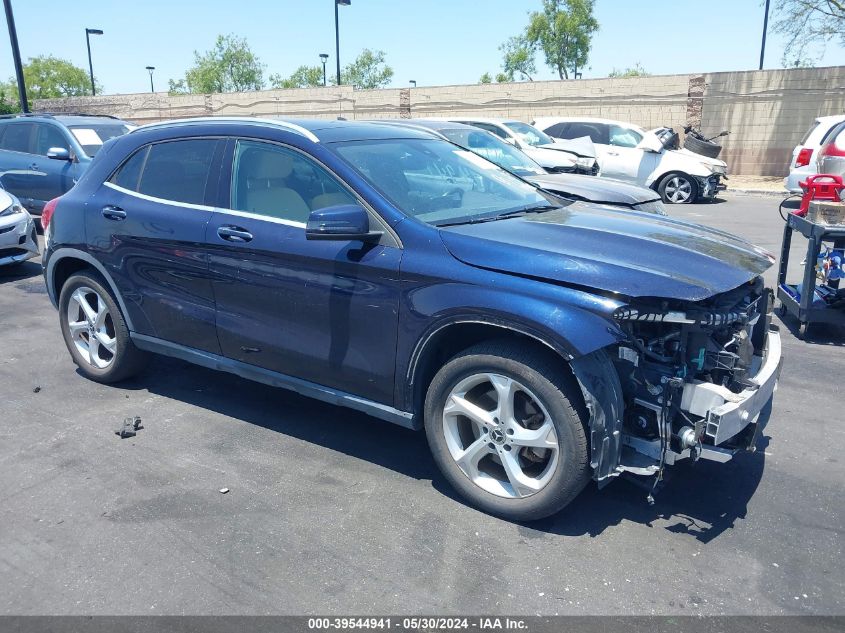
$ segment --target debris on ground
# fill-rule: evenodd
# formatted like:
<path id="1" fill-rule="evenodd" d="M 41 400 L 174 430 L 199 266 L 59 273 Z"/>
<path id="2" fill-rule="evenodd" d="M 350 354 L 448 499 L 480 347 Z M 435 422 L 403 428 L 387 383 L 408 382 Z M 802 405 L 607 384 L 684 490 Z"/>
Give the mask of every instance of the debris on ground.
<path id="1" fill-rule="evenodd" d="M 120 428 L 118 428 L 114 433 L 123 439 L 135 436 L 137 431 L 144 428 L 141 423 L 141 418 L 137 416 L 125 418 Z"/>
<path id="2" fill-rule="evenodd" d="M 222 494 L 227 494 L 229 491 L 229 489 L 227 488 L 222 488 L 218 491 Z"/>
<path id="3" fill-rule="evenodd" d="M 39 386 L 37 386 L 33 388 L 33 393 L 38 393 L 41 391 L 41 387 Z"/>

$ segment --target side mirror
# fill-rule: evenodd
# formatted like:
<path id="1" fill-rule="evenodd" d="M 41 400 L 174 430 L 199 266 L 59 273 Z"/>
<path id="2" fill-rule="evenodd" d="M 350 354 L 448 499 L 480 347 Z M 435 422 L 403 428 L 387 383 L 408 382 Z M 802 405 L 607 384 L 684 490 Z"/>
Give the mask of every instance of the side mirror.
<path id="1" fill-rule="evenodd" d="M 507 143 L 515 147 L 518 147 L 517 141 L 512 137 L 508 136 L 506 137 L 502 137 L 502 140 Z"/>
<path id="2" fill-rule="evenodd" d="M 305 232 L 307 240 L 363 241 L 367 242 L 378 241 L 383 234 L 381 231 L 369 231 L 370 218 L 365 209 L 357 205 L 339 205 L 323 208 L 312 211 L 307 220 Z"/>
<path id="3" fill-rule="evenodd" d="M 68 161 L 72 160 L 69 150 L 65 148 L 56 147 L 48 148 L 47 157 L 50 159 Z"/>

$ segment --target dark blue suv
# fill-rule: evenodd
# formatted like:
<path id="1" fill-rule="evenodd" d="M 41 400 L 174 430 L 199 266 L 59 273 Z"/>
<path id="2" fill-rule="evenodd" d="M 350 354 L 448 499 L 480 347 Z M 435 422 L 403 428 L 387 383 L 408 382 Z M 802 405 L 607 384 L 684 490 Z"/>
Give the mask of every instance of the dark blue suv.
<path id="1" fill-rule="evenodd" d="M 559 199 L 452 143 L 415 129 L 340 121 L 281 121 L 220 118 L 149 125 L 106 143 L 75 188 L 45 208 L 45 278 L 69 352 L 85 377 L 108 384 L 137 374 L 151 352 L 172 356 L 355 409 L 410 428 L 424 428 L 436 462 L 449 481 L 476 507 L 512 519 L 539 518 L 563 508 L 592 478 L 601 485 L 626 472 L 658 479 L 665 467 L 685 458 L 724 461 L 753 446 L 768 417 L 759 414 L 771 397 L 781 368 L 780 337 L 770 324 L 770 296 L 760 276 L 774 261 L 768 253 L 730 235 L 667 218 Z"/>
<path id="2" fill-rule="evenodd" d="M 33 113 L 0 116 L 0 185 L 16 196 L 32 215 L 39 216 L 47 201 L 63 194 L 74 186 L 105 141 L 128 132 L 133 126 L 126 122 L 106 115 Z"/>

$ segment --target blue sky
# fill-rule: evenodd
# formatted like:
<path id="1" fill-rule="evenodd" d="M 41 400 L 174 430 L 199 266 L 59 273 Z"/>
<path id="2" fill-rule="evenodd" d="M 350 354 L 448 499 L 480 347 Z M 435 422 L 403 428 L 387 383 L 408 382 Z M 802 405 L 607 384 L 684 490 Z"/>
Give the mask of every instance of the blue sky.
<path id="1" fill-rule="evenodd" d="M 276 72 L 286 75 L 302 64 L 319 64 L 319 52 L 330 52 L 329 69 L 334 65 L 333 0 L 148 0 L 131 2 L 120 0 L 12 0 L 23 59 L 49 53 L 87 68 L 84 27 L 104 29 L 103 36 L 92 36 L 94 70 L 106 93 L 149 91 L 148 65 L 155 66 L 156 89 L 166 89 L 167 79 L 180 77 L 193 61 L 193 50 L 208 50 L 219 33 L 233 33 L 247 38 L 253 50 L 267 67 L 265 76 Z M 341 8 L 341 62 L 349 61 L 364 47 L 384 50 L 395 73 L 394 86 L 404 86 L 413 78 L 421 85 L 475 83 L 484 71 L 497 72 L 501 57 L 498 46 L 525 25 L 528 11 L 540 8 L 541 0 L 352 0 L 352 6 Z M 653 74 L 755 69 L 758 63 L 763 10 L 759 0 L 596 0 L 596 16 L 600 25 L 584 77 L 604 77 L 612 70 L 639 63 Z M 14 75 L 3 14 L 0 35 L 0 79 Z M 765 67 L 779 67 L 783 44 L 780 38 L 770 35 Z M 831 43 L 820 65 L 845 64 L 845 50 Z M 539 79 L 556 78 L 538 55 Z"/>

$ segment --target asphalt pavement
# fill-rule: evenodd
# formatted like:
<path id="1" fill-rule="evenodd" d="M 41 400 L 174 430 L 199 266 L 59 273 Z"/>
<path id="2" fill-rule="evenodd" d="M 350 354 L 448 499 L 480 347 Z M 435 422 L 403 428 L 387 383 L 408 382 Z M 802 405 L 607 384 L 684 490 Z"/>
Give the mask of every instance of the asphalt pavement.
<path id="1" fill-rule="evenodd" d="M 646 503 L 646 491 L 627 481 L 617 481 L 600 492 L 591 484 L 563 513 L 541 522 L 519 525 L 489 517 L 461 503 L 436 471 L 423 436 L 351 411 L 171 359 L 157 358 L 139 378 L 118 386 L 100 386 L 77 373 L 62 340 L 56 312 L 48 300 L 37 263 L 0 273 L 0 614 L 685 614 L 845 614 L 845 566 L 842 561 L 845 479 L 843 399 L 845 331 L 824 327 L 811 331 L 807 343 L 795 339 L 795 325 L 788 317 L 782 327 L 786 362 L 766 431 L 756 453 L 744 454 L 726 465 L 706 462 L 678 467 L 652 507 Z M 734 232 L 778 253 L 782 229 L 775 197 L 728 195 L 720 203 L 670 208 L 671 214 Z M 144 425 L 135 438 L 121 439 L 114 433 L 125 417 L 138 415 Z"/>

